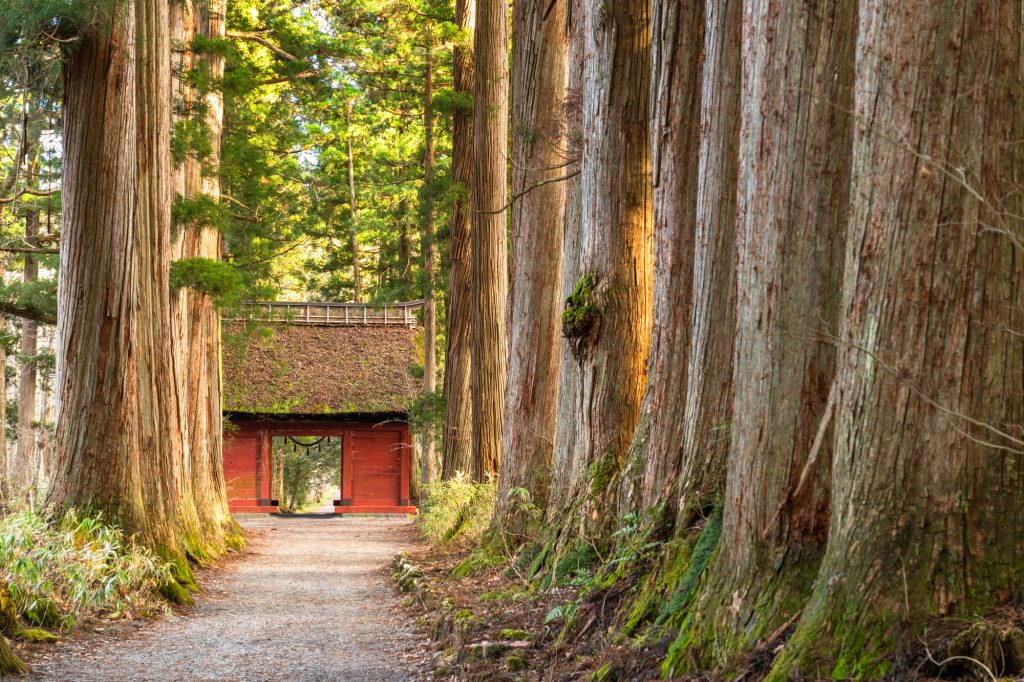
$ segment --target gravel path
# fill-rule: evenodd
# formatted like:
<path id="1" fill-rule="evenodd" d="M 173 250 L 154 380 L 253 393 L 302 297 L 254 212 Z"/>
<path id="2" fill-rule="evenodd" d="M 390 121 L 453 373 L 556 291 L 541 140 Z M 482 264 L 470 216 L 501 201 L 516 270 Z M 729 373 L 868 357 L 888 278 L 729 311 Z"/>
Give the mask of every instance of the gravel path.
<path id="1" fill-rule="evenodd" d="M 409 520 L 383 517 L 309 518 L 250 517 L 241 522 L 252 531 L 246 555 L 230 562 L 228 566 L 199 577 L 206 592 L 197 599 L 195 607 L 154 622 L 120 625 L 61 644 L 29 659 L 34 671 L 29 680 L 126 681 L 296 682 L 303 681 L 403 681 L 415 679 L 415 635 L 397 605 L 399 599 L 383 569 L 395 554 L 413 542 L 414 533 Z"/>

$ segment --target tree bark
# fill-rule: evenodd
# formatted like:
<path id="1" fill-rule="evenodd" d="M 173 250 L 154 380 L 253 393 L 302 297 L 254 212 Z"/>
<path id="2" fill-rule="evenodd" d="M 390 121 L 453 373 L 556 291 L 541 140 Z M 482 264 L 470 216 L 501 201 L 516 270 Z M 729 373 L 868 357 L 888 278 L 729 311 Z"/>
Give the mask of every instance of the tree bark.
<path id="1" fill-rule="evenodd" d="M 523 542 L 534 532 L 533 519 L 518 497 L 510 494 L 514 489 L 526 489 L 532 504 L 541 509 L 546 506 L 553 464 L 559 378 L 562 249 L 565 207 L 565 184 L 559 180 L 565 168 L 565 126 L 562 114 L 566 90 L 567 43 L 565 3 L 548 4 L 529 0 L 513 5 L 512 104 L 512 194 L 518 198 L 510 208 L 515 283 L 511 292 L 510 359 L 505 401 L 503 449 L 494 527 L 507 536 Z"/>
<path id="2" fill-rule="evenodd" d="M 566 16 L 567 52 L 567 78 L 565 102 L 563 108 L 566 130 L 565 140 L 567 149 L 563 240 L 561 246 L 563 255 L 562 296 L 565 300 L 571 295 L 581 277 L 582 221 L 581 167 L 583 138 L 582 105 L 583 77 L 586 49 L 583 27 L 583 0 L 567 0 Z M 570 341 L 563 336 L 560 349 L 559 382 L 553 469 L 556 474 L 553 478 L 549 495 L 548 515 L 551 519 L 570 504 L 574 484 L 582 475 L 575 458 L 578 433 L 578 418 L 581 408 L 581 369 Z"/>
<path id="3" fill-rule="evenodd" d="M 21 504 L 30 506 L 34 503 L 39 480 L 39 468 L 36 454 L 36 407 L 38 336 L 38 326 L 36 321 L 24 318 L 21 323 L 20 354 L 18 365 L 18 419 L 16 455 L 12 469 L 17 481 L 15 488 Z M 34 209 L 27 209 L 24 216 L 25 228 L 25 242 L 31 248 L 36 247 L 39 230 L 39 212 Z M 38 265 L 32 253 L 25 253 L 22 280 L 25 285 L 30 285 L 38 279 Z M 30 165 L 27 174 L 27 179 L 30 184 L 35 182 L 36 169 L 34 160 Z M 33 145 L 38 147 L 38 138 Z"/>
<path id="4" fill-rule="evenodd" d="M 737 248 L 738 307 L 734 406 L 721 549 L 711 570 L 706 602 L 695 621 L 697 642 L 705 636 L 716 643 L 699 653 L 718 665 L 792 618 L 809 587 L 823 547 L 828 522 L 831 449 L 828 428 L 829 395 L 834 375 L 836 334 L 840 312 L 839 291 L 847 217 L 852 130 L 851 116 L 856 10 L 854 0 L 818 0 L 807 3 L 755 0 L 745 9 L 743 35 L 743 80 Z"/>
<path id="5" fill-rule="evenodd" d="M 701 137 L 697 178 L 697 214 L 693 276 L 693 303 L 682 440 L 682 466 L 678 484 L 678 530 L 692 525 L 695 516 L 720 494 L 724 486 L 726 457 L 729 449 L 733 394 L 733 362 L 736 321 L 736 200 L 739 154 L 741 67 L 741 6 L 739 0 L 707 0 L 705 11 L 704 57 L 701 114 Z"/>
<path id="6" fill-rule="evenodd" d="M 424 128 L 424 179 L 421 195 L 422 245 L 424 265 L 424 370 L 423 392 L 428 395 L 434 395 L 437 385 L 437 361 L 436 357 L 437 335 L 435 284 L 435 266 L 437 249 L 435 239 L 435 204 L 433 183 L 435 170 L 435 155 L 433 105 L 433 87 L 434 65 L 432 28 L 428 19 L 425 29 L 425 58 L 423 114 Z M 422 480 L 426 483 L 433 482 L 440 474 L 437 460 L 433 425 L 428 424 L 423 428 L 422 441 L 423 463 L 421 469 Z"/>
<path id="7" fill-rule="evenodd" d="M 450 263 L 444 384 L 445 420 L 442 478 L 448 480 L 460 472 L 472 475 L 474 471 L 472 460 L 472 407 L 470 387 L 472 301 L 471 220 L 469 212 L 473 157 L 473 114 L 471 109 L 458 109 L 452 117 L 452 180 L 457 190 L 450 216 Z M 459 44 L 454 49 L 454 88 L 457 93 L 472 94 L 474 79 L 472 46 Z M 475 0 L 456 0 L 456 23 L 465 34 L 475 34 Z"/>
<path id="8" fill-rule="evenodd" d="M 652 165 L 654 240 L 654 314 L 646 390 L 623 481 L 620 508 L 640 512 L 663 500 L 672 505 L 682 458 L 681 442 L 684 425 L 693 300 L 693 277 L 698 181 L 698 156 L 701 137 L 701 86 L 704 45 L 704 5 L 700 2 L 680 3 L 673 0 L 656 0 L 651 3 L 651 120 L 650 141 Z"/>
<path id="9" fill-rule="evenodd" d="M 609 3 L 593 0 L 584 3 L 584 35 L 587 42 L 583 76 L 582 249 L 577 295 L 566 314 L 576 320 L 570 326 L 563 317 L 563 332 L 570 336 L 576 361 L 581 365 L 581 385 L 574 466 L 575 475 L 590 472 L 590 495 L 586 495 L 582 480 L 573 481 L 571 498 L 578 501 L 587 497 L 614 505 L 616 494 L 610 483 L 624 462 L 638 418 L 645 382 L 652 321 L 653 257 L 649 124 L 650 32 L 648 3 L 637 0 Z M 599 540 L 611 520 L 600 510 L 590 510 L 588 524 L 603 526 L 595 531 Z"/>
<path id="10" fill-rule="evenodd" d="M 480 480 L 498 471 L 501 453 L 502 424 L 507 365 L 507 344 L 505 322 L 507 290 L 507 257 L 505 204 L 507 196 L 506 174 L 508 115 L 508 0 L 477 0 L 477 21 L 474 36 L 475 75 L 474 86 L 474 149 L 471 197 L 472 219 L 471 235 L 472 269 L 471 389 L 474 403 L 472 421 L 472 460 L 473 479 Z"/>
<path id="11" fill-rule="evenodd" d="M 49 503 L 56 509 L 98 510 L 175 562 L 177 580 L 191 584 L 193 575 L 186 561 L 178 523 L 185 487 L 181 469 L 183 432 L 174 377 L 169 278 L 171 183 L 171 80 L 168 3 L 157 0 L 135 0 L 131 4 L 115 5 L 106 31 L 86 30 L 66 61 L 63 134 L 65 146 L 58 332 L 56 467 Z"/>
<path id="12" fill-rule="evenodd" d="M 836 677 L 886 678 L 899 675 L 885 663 L 896 646 L 919 646 L 917 632 L 936 617 L 953 617 L 968 622 L 1019 595 L 1023 572 L 1019 546 L 1024 527 L 1020 514 L 1024 352 L 1024 269 L 1021 258 L 1024 161 L 1017 144 L 1024 136 L 1021 104 L 1024 93 L 1024 19 L 1017 1 L 948 0 L 921 4 L 862 0 L 857 60 L 852 210 L 842 303 L 847 316 L 841 336 L 833 477 L 834 504 L 828 546 L 809 605 L 773 675 L 816 669 Z M 818 652 L 813 645 L 826 632 L 831 647 Z"/>

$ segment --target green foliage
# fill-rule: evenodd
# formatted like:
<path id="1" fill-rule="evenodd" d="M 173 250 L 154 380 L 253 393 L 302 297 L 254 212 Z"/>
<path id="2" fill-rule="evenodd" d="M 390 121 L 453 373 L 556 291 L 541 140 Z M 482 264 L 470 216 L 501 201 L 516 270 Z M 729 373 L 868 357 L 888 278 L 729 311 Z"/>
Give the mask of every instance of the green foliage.
<path id="1" fill-rule="evenodd" d="M 172 289 L 189 288 L 198 293 L 210 296 L 215 304 L 221 308 L 231 308 L 240 305 L 243 288 L 243 280 L 236 268 L 229 264 L 208 258 L 186 258 L 171 263 L 170 280 Z"/>
<path id="2" fill-rule="evenodd" d="M 596 280 L 593 274 L 586 274 L 579 281 L 570 295 L 565 301 L 565 307 L 561 317 L 563 337 L 574 339 L 585 337 L 593 327 L 598 317 L 598 312 L 593 302 L 593 295 L 596 284 Z"/>
<path id="3" fill-rule="evenodd" d="M 479 542 L 489 525 L 497 493 L 496 482 L 474 482 L 461 473 L 452 479 L 424 485 L 417 523 L 424 536 L 436 547 L 458 544 L 471 544 Z"/>
<path id="4" fill-rule="evenodd" d="M 433 429 L 436 433 L 445 424 L 445 403 L 442 389 L 439 388 L 433 392 L 422 392 L 417 395 L 409 409 L 409 421 L 412 427 L 419 433 L 425 433 L 427 429 Z"/>
<path id="5" fill-rule="evenodd" d="M 58 521 L 52 522 L 33 512 L 24 512 L 0 518 L 0 574 L 6 577 L 17 613 L 28 622 L 45 627 L 69 627 L 85 614 L 120 616 L 134 612 L 148 612 L 161 606 L 156 591 L 171 579 L 169 566 L 149 550 L 126 538 L 119 529 L 97 518 L 80 517 L 71 511 Z"/>
<path id="6" fill-rule="evenodd" d="M 440 89 L 434 94 L 433 105 L 434 112 L 444 115 L 452 115 L 456 113 L 467 113 L 472 111 L 473 107 L 473 98 L 470 92 L 454 90 L 455 89 Z"/>
<path id="7" fill-rule="evenodd" d="M 307 510 L 308 506 L 318 504 L 321 496 L 332 486 L 335 492 L 340 484 L 341 438 L 333 438 L 297 437 L 293 440 L 288 438 L 278 437 L 273 440 L 274 461 L 283 462 L 284 470 L 283 486 L 285 499 L 281 500 L 282 510 L 300 512 Z M 308 446 L 298 445 L 295 441 Z"/>

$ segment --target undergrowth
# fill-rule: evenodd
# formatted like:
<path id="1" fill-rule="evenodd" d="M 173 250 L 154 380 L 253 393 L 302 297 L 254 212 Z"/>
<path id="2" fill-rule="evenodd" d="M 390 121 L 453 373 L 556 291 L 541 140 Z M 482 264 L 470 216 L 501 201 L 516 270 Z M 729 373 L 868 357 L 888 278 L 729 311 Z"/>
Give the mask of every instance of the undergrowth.
<path id="1" fill-rule="evenodd" d="M 80 517 L 71 511 L 58 521 L 49 521 L 37 513 L 25 511 L 0 518 L 0 579 L 8 584 L 16 615 L 31 625 L 54 629 L 68 629 L 86 615 L 100 615 L 115 618 L 133 614 L 150 613 L 166 607 L 157 590 L 171 580 L 170 566 L 149 550 L 124 537 L 122 531 L 98 518 Z"/>
<path id="2" fill-rule="evenodd" d="M 461 473 L 452 479 L 427 484 L 423 487 L 422 500 L 417 519 L 417 524 L 424 535 L 436 548 L 455 544 L 465 545 L 478 543 L 489 526 L 498 488 L 494 482 L 474 482 Z"/>

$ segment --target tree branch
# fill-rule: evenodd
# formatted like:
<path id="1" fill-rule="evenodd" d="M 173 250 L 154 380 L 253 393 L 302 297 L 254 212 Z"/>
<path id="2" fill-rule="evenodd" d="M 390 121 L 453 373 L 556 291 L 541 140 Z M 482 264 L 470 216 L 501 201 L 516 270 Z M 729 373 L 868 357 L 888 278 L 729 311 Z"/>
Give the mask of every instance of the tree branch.
<path id="1" fill-rule="evenodd" d="M 19 317 L 45 324 L 55 325 L 57 321 L 55 316 L 51 316 L 41 311 L 35 310 L 4 301 L 0 301 L 0 313 Z"/>
<path id="2" fill-rule="evenodd" d="M 563 182 L 573 178 L 581 174 L 581 169 L 571 173 L 558 177 L 545 180 L 529 187 L 515 195 L 511 199 L 507 204 L 497 210 L 489 211 L 476 211 L 476 213 L 484 215 L 496 215 L 504 212 L 510 208 L 518 200 L 530 192 L 546 185 L 558 182 Z"/>
<path id="3" fill-rule="evenodd" d="M 294 62 L 299 60 L 296 57 L 287 52 L 277 45 L 267 39 L 260 33 L 235 31 L 226 31 L 227 37 L 256 42 L 270 50 L 282 58 Z"/>

